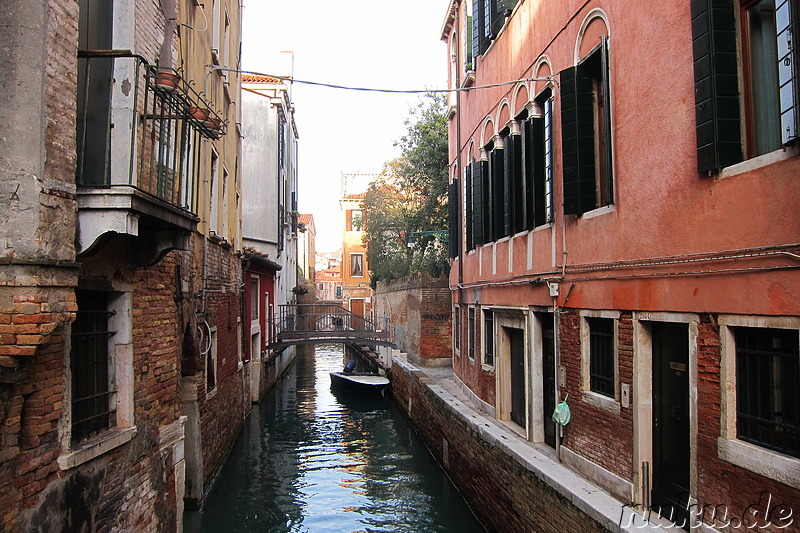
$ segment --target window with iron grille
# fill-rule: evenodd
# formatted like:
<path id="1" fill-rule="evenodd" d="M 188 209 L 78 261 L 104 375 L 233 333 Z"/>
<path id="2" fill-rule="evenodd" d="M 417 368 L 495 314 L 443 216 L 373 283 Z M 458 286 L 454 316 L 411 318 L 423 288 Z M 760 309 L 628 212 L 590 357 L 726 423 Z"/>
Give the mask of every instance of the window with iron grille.
<path id="1" fill-rule="evenodd" d="M 493 312 L 488 310 L 484 312 L 484 328 L 483 332 L 484 336 L 484 365 L 494 366 L 494 331 Z"/>
<path id="2" fill-rule="evenodd" d="M 800 383 L 800 338 L 797 330 L 739 327 L 735 331 L 736 354 L 737 410 L 737 438 L 795 457 L 800 457 L 800 394 L 798 390 Z"/>
<path id="3" fill-rule="evenodd" d="M 206 393 L 209 394 L 217 390 L 217 365 L 218 361 L 217 356 L 217 328 L 214 327 L 209 330 L 210 335 L 205 348 L 206 368 Z"/>
<path id="4" fill-rule="evenodd" d="M 589 363 L 590 391 L 614 398 L 615 394 L 614 335 L 614 320 L 609 318 L 589 317 L 588 321 L 590 333 L 590 358 Z"/>
<path id="5" fill-rule="evenodd" d="M 114 426 L 116 419 L 112 396 L 114 389 L 110 370 L 109 341 L 114 332 L 109 330 L 109 318 L 115 314 L 109 310 L 109 292 L 78 290 L 76 294 L 78 308 L 75 321 L 72 325 L 70 359 L 72 395 L 71 404 L 71 438 L 73 444 L 82 441 Z"/>
<path id="6" fill-rule="evenodd" d="M 475 312 L 475 308 L 468 308 L 468 356 L 470 360 L 475 360 L 475 339 L 476 333 Z"/>
<path id="7" fill-rule="evenodd" d="M 461 345 L 461 317 L 460 306 L 456 306 L 454 310 L 454 342 L 456 352 L 460 351 Z"/>

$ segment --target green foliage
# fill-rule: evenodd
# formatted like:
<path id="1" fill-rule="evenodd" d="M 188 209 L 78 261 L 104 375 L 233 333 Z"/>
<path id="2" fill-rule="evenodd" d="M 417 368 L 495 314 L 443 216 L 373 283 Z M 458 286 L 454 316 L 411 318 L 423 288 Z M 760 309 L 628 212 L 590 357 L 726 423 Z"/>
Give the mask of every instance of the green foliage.
<path id="1" fill-rule="evenodd" d="M 446 245 L 433 232 L 447 229 L 448 142 L 447 137 L 446 100 L 444 96 L 431 93 L 422 98 L 416 108 L 411 110 L 406 120 L 407 132 L 397 143 L 401 150 L 401 157 L 386 163 L 380 178 L 370 186 L 363 204 L 365 219 L 364 223 L 368 262 L 372 273 L 371 283 L 374 288 L 378 280 L 396 278 L 426 270 L 436 277 L 445 274 L 449 267 Z"/>

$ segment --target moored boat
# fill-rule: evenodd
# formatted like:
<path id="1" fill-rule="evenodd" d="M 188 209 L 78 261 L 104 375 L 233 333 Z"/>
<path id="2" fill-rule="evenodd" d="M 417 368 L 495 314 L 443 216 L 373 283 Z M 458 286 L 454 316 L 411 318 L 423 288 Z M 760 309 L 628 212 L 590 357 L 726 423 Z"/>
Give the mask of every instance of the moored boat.
<path id="1" fill-rule="evenodd" d="M 390 383 L 389 379 L 378 374 L 372 373 L 358 373 L 353 371 L 355 365 L 355 361 L 350 361 L 342 372 L 330 372 L 331 386 L 343 390 L 350 390 L 364 393 L 373 392 L 382 392 Z"/>

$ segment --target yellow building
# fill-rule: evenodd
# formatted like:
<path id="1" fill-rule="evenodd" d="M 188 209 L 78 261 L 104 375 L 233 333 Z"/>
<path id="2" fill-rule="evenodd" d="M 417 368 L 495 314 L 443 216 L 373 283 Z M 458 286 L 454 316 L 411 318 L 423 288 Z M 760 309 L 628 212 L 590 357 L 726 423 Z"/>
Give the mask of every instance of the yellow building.
<path id="1" fill-rule="evenodd" d="M 365 192 L 355 194 L 344 194 L 340 200 L 341 214 L 343 218 L 343 244 L 341 270 L 342 280 L 342 293 L 344 304 L 351 312 L 363 316 L 370 315 L 372 290 L 370 286 L 370 274 L 367 260 L 366 247 L 363 242 L 364 232 L 364 222 L 362 204 L 365 197 Z"/>

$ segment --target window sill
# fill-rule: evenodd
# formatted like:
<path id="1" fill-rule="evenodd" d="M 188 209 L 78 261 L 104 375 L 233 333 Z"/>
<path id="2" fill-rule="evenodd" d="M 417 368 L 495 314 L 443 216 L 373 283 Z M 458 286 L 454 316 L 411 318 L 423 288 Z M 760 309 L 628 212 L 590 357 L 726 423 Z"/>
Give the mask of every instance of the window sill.
<path id="1" fill-rule="evenodd" d="M 78 444 L 77 447 L 58 457 L 57 461 L 60 469 L 64 471 L 69 470 L 98 457 L 128 442 L 136 435 L 137 431 L 136 426 L 128 428 L 111 430 L 103 434 Z"/>
<path id="2" fill-rule="evenodd" d="M 758 156 L 724 168 L 718 173 L 718 179 L 723 179 L 746 173 L 762 167 L 766 166 L 795 157 L 800 155 L 800 145 L 795 144 Z"/>
<path id="3" fill-rule="evenodd" d="M 583 220 L 597 217 L 605 215 L 615 211 L 615 204 L 611 204 L 606 206 L 600 207 L 582 214 L 579 218 Z"/>
<path id="4" fill-rule="evenodd" d="M 492 374 L 494 374 L 495 370 L 495 369 L 494 365 L 482 364 L 482 370 L 487 373 Z"/>
<path id="5" fill-rule="evenodd" d="M 717 440 L 719 458 L 753 472 L 778 481 L 800 490 L 800 459 L 795 458 L 776 452 L 739 440 L 731 440 L 721 437 Z"/>
<path id="6" fill-rule="evenodd" d="M 461 88 L 467 88 L 473 86 L 475 83 L 475 70 L 466 70 L 463 81 L 461 84 Z"/>
<path id="7" fill-rule="evenodd" d="M 586 404 L 615 415 L 620 415 L 620 403 L 614 399 L 591 391 L 587 391 L 582 393 L 582 401 Z"/>

